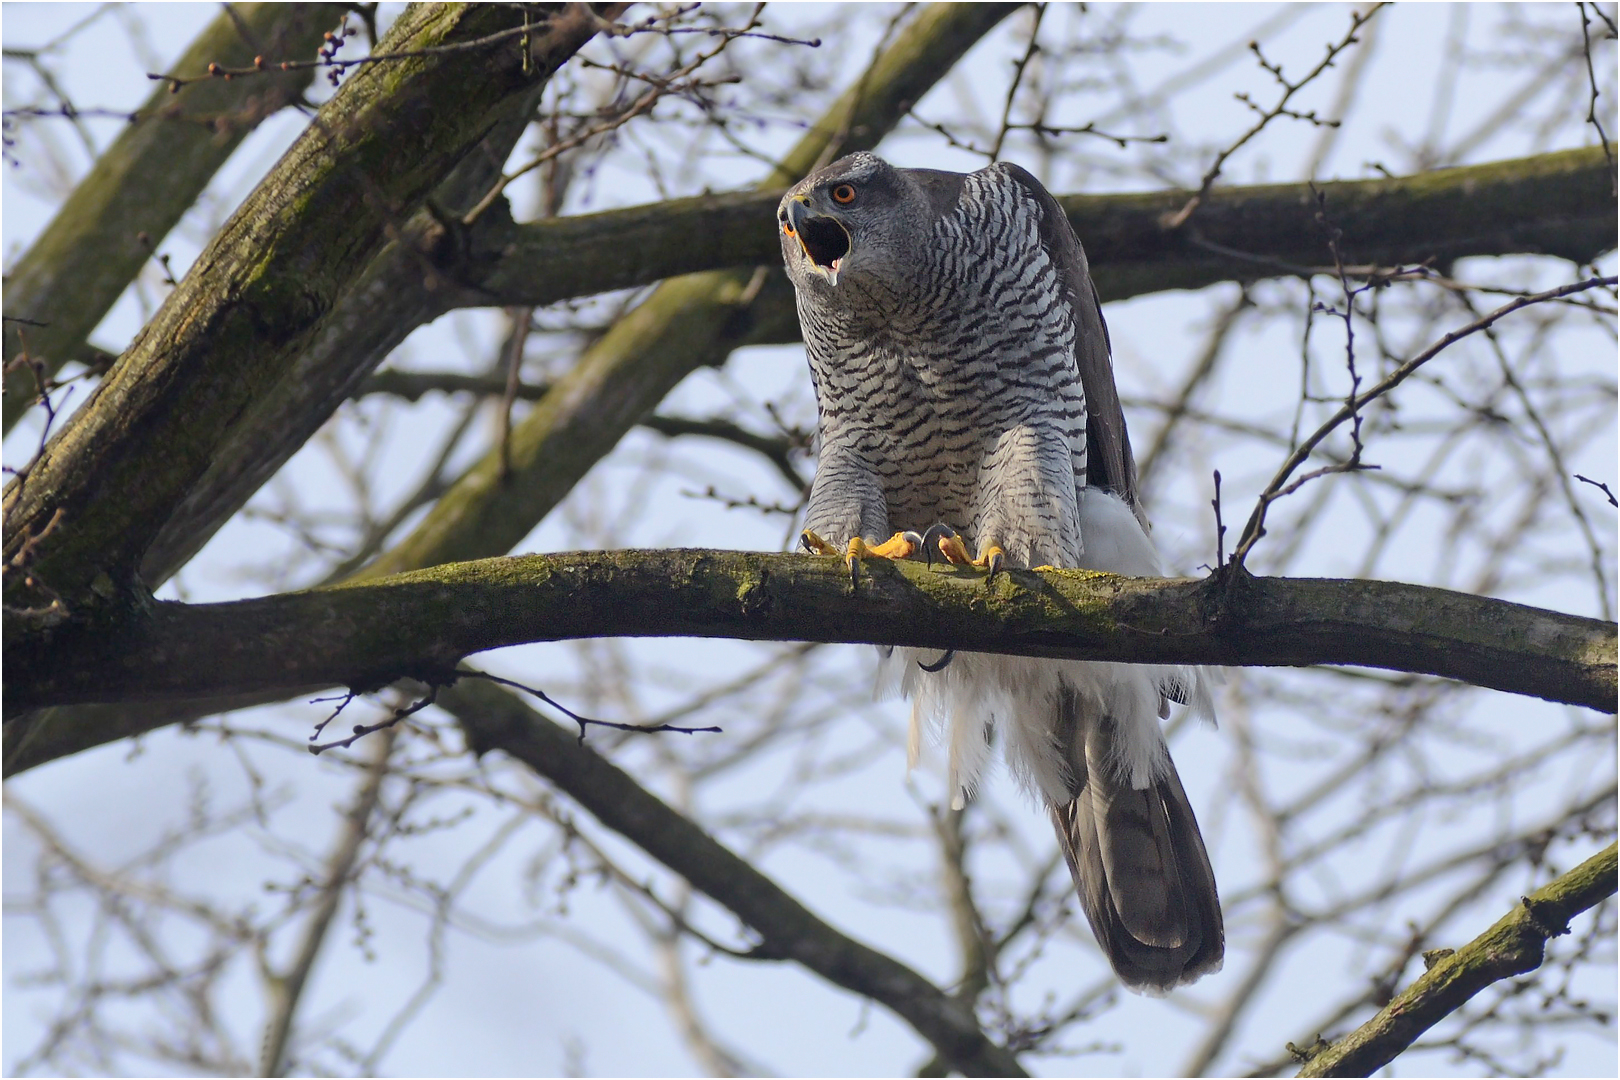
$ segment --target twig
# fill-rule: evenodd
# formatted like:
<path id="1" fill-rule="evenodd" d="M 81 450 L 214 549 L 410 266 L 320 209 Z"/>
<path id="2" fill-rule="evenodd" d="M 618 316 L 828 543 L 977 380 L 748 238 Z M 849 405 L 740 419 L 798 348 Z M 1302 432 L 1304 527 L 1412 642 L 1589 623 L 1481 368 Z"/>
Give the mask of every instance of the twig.
<path id="1" fill-rule="evenodd" d="M 4 609 L 7 614 L 29 619 L 36 619 L 54 615 L 66 615 L 67 607 L 60 594 L 30 571 L 29 566 L 37 546 L 55 532 L 64 520 L 65 510 L 59 507 L 41 530 L 25 538 L 13 557 L 0 568 L 0 580 L 15 570 L 21 574 L 21 587 L 42 592 L 48 597 L 49 603 L 43 607 L 31 607 L 21 608 L 6 604 Z M 7 592 L 11 588 L 8 581 Z"/>
<path id="2" fill-rule="evenodd" d="M 1620 501 L 1617 501 L 1616 496 L 1606 483 L 1595 481 L 1581 474 L 1574 474 L 1574 479 L 1578 481 L 1591 485 L 1600 489 L 1607 498 L 1611 506 L 1620 507 Z"/>
<path id="3" fill-rule="evenodd" d="M 499 479 L 504 484 L 511 476 L 511 410 L 516 398 L 524 352 L 533 322 L 533 306 L 508 309 L 511 328 L 506 359 L 506 375 L 498 414 L 497 443 L 500 453 Z"/>
<path id="4" fill-rule="evenodd" d="M 353 726 L 351 735 L 343 739 L 317 745 L 313 741 L 324 727 L 342 711 L 355 695 L 352 691 L 334 713 L 319 724 L 308 748 L 311 753 L 316 755 L 333 748 L 347 748 L 366 735 L 392 728 L 404 719 L 434 704 L 439 690 L 438 685 L 431 685 L 426 695 L 409 705 L 394 708 L 390 716 L 374 724 Z"/>
<path id="5" fill-rule="evenodd" d="M 1492 325 L 1502 318 L 1522 308 L 1599 287 L 1614 286 L 1620 279 L 1612 277 L 1596 277 L 1516 299 L 1467 325 L 1446 335 L 1417 356 L 1402 364 L 1369 390 L 1349 401 L 1294 450 L 1262 493 L 1234 552 L 1232 562 L 1241 565 L 1252 548 L 1265 533 L 1264 524 L 1268 507 L 1273 502 L 1297 489 L 1310 479 L 1328 472 L 1344 472 L 1343 467 L 1331 466 L 1289 484 L 1294 471 L 1309 457 L 1316 446 L 1361 408 L 1392 390 L 1419 368 L 1459 340 Z"/>
<path id="6" fill-rule="evenodd" d="M 177 92 L 182 86 L 217 78 L 229 80 L 235 78 L 258 76 L 270 71 L 286 71 L 327 68 L 340 75 L 352 67 L 485 49 L 512 39 L 532 34 L 550 24 L 549 20 L 541 24 L 512 27 L 472 40 L 391 53 L 374 53 L 352 59 L 338 59 L 328 51 L 329 45 L 323 45 L 319 60 L 269 62 L 262 56 L 255 57 L 254 65 L 237 69 L 210 62 L 205 75 L 185 76 L 149 72 L 145 75 L 149 80 L 168 82 L 171 92 Z M 328 34 L 328 41 L 336 40 L 336 35 Z"/>
<path id="7" fill-rule="evenodd" d="M 175 287 L 179 284 L 174 276 L 170 264 L 170 257 L 167 253 L 161 254 L 157 251 L 150 234 L 143 230 L 136 234 L 136 242 L 147 250 L 150 257 L 159 264 L 163 273 L 164 282 L 171 287 Z"/>
<path id="8" fill-rule="evenodd" d="M 38 404 L 44 408 L 46 415 L 34 454 L 21 468 L 3 467 L 4 472 L 13 476 L 19 484 L 26 479 L 43 456 L 60 409 L 59 405 L 51 401 L 50 392 L 58 386 L 48 375 L 46 365 L 29 350 L 26 333 L 20 324 L 17 331 L 20 348 L 17 354 L 5 363 L 3 373 L 8 377 L 13 370 L 26 367 L 34 378 L 37 397 L 29 405 Z M 16 500 L 8 500 L 3 521 L 5 532 L 10 532 L 10 515 L 16 504 Z M 10 322 L 22 323 L 28 320 L 7 318 Z M 63 405 L 71 393 L 71 387 L 68 393 L 63 395 Z"/>
<path id="9" fill-rule="evenodd" d="M 758 19 L 765 5 L 761 3 L 756 4 L 753 16 L 747 26 L 741 29 L 718 27 L 673 27 L 656 25 L 696 11 L 702 5 L 693 3 L 664 13 L 649 16 L 639 24 L 629 24 L 605 22 L 598 31 L 607 37 L 623 37 L 650 32 L 668 36 L 694 34 L 724 37 L 728 40 L 739 38 L 751 38 L 814 48 L 819 48 L 822 43 L 820 38 L 801 39 L 757 31 Z"/>
<path id="10" fill-rule="evenodd" d="M 272 997 L 272 1012 L 262 1050 L 260 1076 L 281 1076 L 288 1066 L 287 1052 L 293 1029 L 293 1023 L 306 983 L 351 879 L 368 834 L 368 825 L 379 801 L 397 728 L 393 730 L 378 745 L 353 805 L 344 816 L 343 831 L 327 862 L 316 905 L 303 929 L 296 954 L 284 973 L 273 972 L 264 951 L 268 940 L 260 941 L 260 969 Z"/>
<path id="11" fill-rule="evenodd" d="M 998 159 L 1009 129 L 1009 124 L 1017 93 L 1029 64 L 1039 50 L 1037 38 L 1047 7 L 1047 3 L 1037 3 L 1034 7 L 1033 23 L 1030 30 L 1028 43 L 1025 52 L 1014 64 L 1014 74 L 1007 91 L 1002 117 L 994 143 L 988 154 L 992 162 Z"/>
<path id="12" fill-rule="evenodd" d="M 1350 29 L 1340 41 L 1329 45 L 1322 60 L 1304 76 L 1294 83 L 1285 78 L 1280 65 L 1271 64 L 1265 59 L 1258 42 L 1251 42 L 1250 46 L 1262 68 L 1271 73 L 1284 91 L 1272 109 L 1263 110 L 1241 93 L 1237 97 L 1260 115 L 1255 124 L 1232 144 L 1220 152 L 1202 179 L 1199 188 L 1179 210 L 1164 221 L 1164 227 L 1169 230 L 1179 229 L 1203 203 L 1227 160 L 1280 115 L 1319 124 L 1331 124 L 1337 121 L 1320 121 L 1313 113 L 1300 113 L 1287 109 L 1287 104 L 1298 91 L 1312 82 L 1330 67 L 1338 55 L 1359 40 L 1355 33 L 1385 5 L 1381 2 L 1363 11 L 1352 11 Z"/>
<path id="13" fill-rule="evenodd" d="M 1164 133 L 1148 136 L 1123 135 L 1102 130 L 1093 121 L 1077 127 L 1052 126 L 1036 122 L 1010 125 L 1008 130 L 1027 130 L 1039 136 L 1076 135 L 1083 134 L 1096 136 L 1116 144 L 1122 149 L 1133 143 L 1161 144 L 1169 142 L 1169 135 Z"/>
<path id="14" fill-rule="evenodd" d="M 141 119 L 138 112 L 108 108 L 92 107 L 81 108 L 66 103 L 57 108 L 21 107 L 0 111 L 0 116 L 7 118 L 65 118 L 69 119 L 90 118 L 118 119 L 133 123 Z"/>
<path id="15" fill-rule="evenodd" d="M 1344 302 L 1344 311 L 1335 311 L 1318 305 L 1316 310 L 1327 311 L 1343 319 L 1346 334 L 1345 349 L 1349 386 L 1346 393 L 1346 405 L 1350 410 L 1352 447 L 1349 459 L 1337 468 L 1343 471 L 1355 471 L 1362 468 L 1361 457 L 1364 447 L 1361 437 L 1362 417 L 1355 400 L 1362 381 L 1356 365 L 1354 320 L 1356 296 L 1377 286 L 1373 281 L 1352 289 L 1345 267 L 1339 242 L 1343 232 L 1328 218 L 1325 194 L 1312 183 L 1309 186 L 1317 202 L 1316 220 L 1324 229 Z"/>
<path id="16" fill-rule="evenodd" d="M 674 416 L 655 414 L 640 421 L 639 426 L 669 438 L 692 436 L 719 439 L 758 453 L 767 459 L 794 491 L 802 490 L 806 481 L 798 473 L 792 454 L 806 447 L 807 437 L 793 432 L 783 425 L 784 435 L 780 437 L 759 434 L 727 419 Z M 385 369 L 368 377 L 352 395 L 356 398 L 371 394 L 391 394 L 413 402 L 432 392 L 499 395 L 504 393 L 506 383 L 504 377 L 491 375 L 470 375 L 448 372 L 413 372 Z M 552 385 L 545 383 L 519 382 L 513 392 L 516 400 L 539 401 L 551 391 Z"/>
<path id="17" fill-rule="evenodd" d="M 793 516 L 799 512 L 799 505 L 790 506 L 779 503 L 763 503 L 753 494 L 741 499 L 722 494 L 711 484 L 703 492 L 683 491 L 682 495 L 688 498 L 715 500 L 729 509 L 755 509 L 766 515 L 775 514 Z"/>
<path id="18" fill-rule="evenodd" d="M 583 746 L 588 725 L 592 725 L 635 734 L 646 734 L 662 732 L 673 732 L 686 734 L 707 733 L 722 733 L 723 729 L 718 726 L 690 727 L 664 723 L 653 725 L 637 725 L 606 721 L 585 717 L 564 706 L 539 689 L 480 670 L 462 668 L 457 671 L 457 678 L 473 678 L 487 681 L 523 691 L 537 698 L 565 715 L 579 726 L 578 742 Z"/>
<path id="19" fill-rule="evenodd" d="M 1614 174 L 1615 159 L 1609 139 L 1602 126 L 1597 113 L 1599 93 L 1592 56 L 1592 45 L 1589 32 L 1590 21 L 1587 15 L 1587 3 L 1577 2 L 1577 9 L 1580 14 L 1584 53 L 1590 88 L 1589 107 L 1586 119 L 1598 132 L 1611 175 L 1611 193 L 1615 193 L 1617 180 Z M 1614 26 L 1610 25 L 1610 36 L 1614 36 Z M 1592 8 L 1596 10 L 1596 4 L 1592 3 Z"/>

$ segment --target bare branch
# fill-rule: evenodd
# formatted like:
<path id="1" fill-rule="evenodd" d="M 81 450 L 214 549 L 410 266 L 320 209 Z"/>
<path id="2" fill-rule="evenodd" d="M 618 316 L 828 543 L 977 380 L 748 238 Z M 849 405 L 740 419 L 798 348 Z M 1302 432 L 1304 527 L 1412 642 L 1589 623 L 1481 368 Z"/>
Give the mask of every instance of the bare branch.
<path id="1" fill-rule="evenodd" d="M 1264 522 L 1270 504 L 1297 489 L 1310 479 L 1343 469 L 1330 467 L 1289 482 L 1294 472 L 1311 454 L 1319 443 L 1357 414 L 1359 409 L 1392 390 L 1414 372 L 1458 340 L 1485 329 L 1507 315 L 1531 305 L 1575 294 L 1597 287 L 1613 287 L 1620 278 L 1608 277 L 1589 279 L 1513 300 L 1463 327 L 1449 333 L 1419 354 L 1402 364 L 1365 393 L 1354 396 L 1296 448 L 1263 491 L 1234 552 L 1232 562 L 1241 567 L 1249 552 L 1265 533 Z"/>
<path id="2" fill-rule="evenodd" d="M 847 937 L 814 916 L 777 885 L 636 783 L 633 779 L 504 692 L 473 681 L 446 690 L 441 704 L 460 719 L 471 746 L 480 754 L 499 749 L 550 779 L 610 828 L 622 834 L 746 922 L 762 939 L 752 952 L 761 959 L 793 960 L 830 981 L 880 1002 L 908 1022 L 964 1075 L 1027 1076 L 1012 1054 L 988 1040 L 969 1009 L 898 962 Z"/>
<path id="3" fill-rule="evenodd" d="M 1611 846 L 1528 896 L 1484 934 L 1432 966 L 1416 983 L 1389 1003 L 1377 1016 L 1346 1036 L 1313 1052 L 1298 1076 L 1369 1076 L 1392 1061 L 1421 1035 L 1492 983 L 1538 969 L 1543 962 L 1545 945 L 1550 938 L 1568 933 L 1569 920 L 1615 894 L 1617 875 L 1616 845 Z"/>

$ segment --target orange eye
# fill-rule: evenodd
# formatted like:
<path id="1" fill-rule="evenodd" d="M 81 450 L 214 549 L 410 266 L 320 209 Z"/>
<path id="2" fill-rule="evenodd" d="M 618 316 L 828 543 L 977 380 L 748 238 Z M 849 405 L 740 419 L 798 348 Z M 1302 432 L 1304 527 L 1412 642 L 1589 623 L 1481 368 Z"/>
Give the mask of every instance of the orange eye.
<path id="1" fill-rule="evenodd" d="M 852 203 L 856 197 L 856 190 L 853 185 L 845 183 L 837 186 L 832 190 L 832 197 L 837 203 L 846 205 Z"/>

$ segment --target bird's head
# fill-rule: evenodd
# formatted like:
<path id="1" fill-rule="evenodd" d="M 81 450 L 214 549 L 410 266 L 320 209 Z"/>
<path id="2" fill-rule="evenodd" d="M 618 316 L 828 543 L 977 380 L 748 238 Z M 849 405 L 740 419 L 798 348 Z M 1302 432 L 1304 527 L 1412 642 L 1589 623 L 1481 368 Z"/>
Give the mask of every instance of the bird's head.
<path id="1" fill-rule="evenodd" d="M 903 173 L 871 153 L 856 153 L 837 160 L 795 185 L 780 202 L 777 215 L 786 269 L 797 287 L 829 290 L 856 282 L 879 286 L 906 273 L 908 252 L 923 239 L 911 208 L 916 202 Z"/>

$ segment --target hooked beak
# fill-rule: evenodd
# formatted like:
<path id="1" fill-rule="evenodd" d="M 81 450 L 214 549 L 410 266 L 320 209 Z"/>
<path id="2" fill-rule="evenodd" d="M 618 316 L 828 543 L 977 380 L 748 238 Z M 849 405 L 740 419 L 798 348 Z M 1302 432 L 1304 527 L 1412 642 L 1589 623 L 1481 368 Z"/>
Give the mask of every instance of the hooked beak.
<path id="1" fill-rule="evenodd" d="M 787 219 L 782 226 L 784 233 L 797 239 L 812 268 L 826 278 L 829 284 L 835 286 L 844 260 L 851 248 L 851 239 L 848 232 L 836 218 L 813 214 L 806 197 L 801 195 L 788 202 Z"/>

